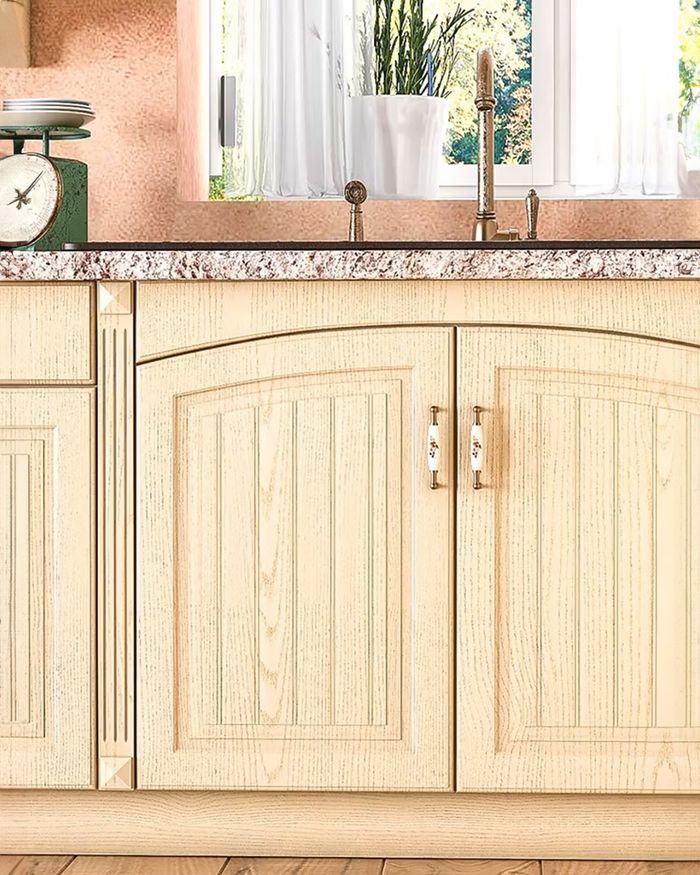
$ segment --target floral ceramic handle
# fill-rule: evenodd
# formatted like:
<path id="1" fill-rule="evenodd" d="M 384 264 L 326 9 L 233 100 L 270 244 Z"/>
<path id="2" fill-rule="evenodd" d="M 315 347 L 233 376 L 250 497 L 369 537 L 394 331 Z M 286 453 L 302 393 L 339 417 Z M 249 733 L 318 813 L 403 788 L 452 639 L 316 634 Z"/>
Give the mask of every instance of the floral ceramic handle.
<path id="1" fill-rule="evenodd" d="M 440 437 L 439 426 L 437 418 L 438 411 L 438 407 L 433 406 L 430 408 L 431 418 L 428 433 L 428 468 L 430 475 L 430 488 L 434 490 L 439 488 L 438 477 L 440 462 Z"/>
<path id="2" fill-rule="evenodd" d="M 481 422 L 481 418 L 482 408 L 476 405 L 473 409 L 474 418 L 471 431 L 470 448 L 470 457 L 471 467 L 473 474 L 473 487 L 476 491 L 484 487 L 481 481 L 481 474 L 485 457 L 483 428 Z"/>

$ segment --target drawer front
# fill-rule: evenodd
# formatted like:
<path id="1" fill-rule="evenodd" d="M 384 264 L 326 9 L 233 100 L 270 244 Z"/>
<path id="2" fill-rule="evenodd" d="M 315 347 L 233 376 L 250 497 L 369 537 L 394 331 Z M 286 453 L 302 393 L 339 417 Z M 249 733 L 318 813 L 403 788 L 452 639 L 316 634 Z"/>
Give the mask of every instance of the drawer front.
<path id="1" fill-rule="evenodd" d="M 89 384 L 95 381 L 93 344 L 94 334 L 94 294 L 92 285 L 87 283 L 10 284 L 2 283 L 0 287 L 0 383 L 48 383 Z"/>

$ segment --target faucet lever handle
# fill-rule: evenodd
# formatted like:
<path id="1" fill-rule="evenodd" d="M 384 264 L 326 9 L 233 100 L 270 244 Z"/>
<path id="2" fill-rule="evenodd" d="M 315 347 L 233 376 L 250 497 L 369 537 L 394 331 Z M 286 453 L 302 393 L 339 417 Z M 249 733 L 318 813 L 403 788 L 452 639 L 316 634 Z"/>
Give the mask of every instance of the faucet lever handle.
<path id="1" fill-rule="evenodd" d="M 539 215 L 540 199 L 534 187 L 529 192 L 526 198 L 527 228 L 527 240 L 538 240 L 538 219 Z"/>

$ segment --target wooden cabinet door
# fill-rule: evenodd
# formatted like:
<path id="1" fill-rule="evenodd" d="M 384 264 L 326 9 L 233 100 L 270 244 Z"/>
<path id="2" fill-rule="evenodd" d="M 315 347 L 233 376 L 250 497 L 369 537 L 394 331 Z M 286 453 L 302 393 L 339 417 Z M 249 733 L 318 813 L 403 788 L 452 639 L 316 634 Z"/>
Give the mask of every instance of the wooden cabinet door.
<path id="1" fill-rule="evenodd" d="M 146 788 L 257 788 L 343 790 L 446 790 L 451 788 L 451 408 L 452 331 L 411 329 L 338 332 L 254 342 L 198 352 L 138 367 L 138 784 Z M 443 446 L 438 489 L 430 489 L 427 440 L 432 406 L 437 406 Z"/>
<path id="2" fill-rule="evenodd" d="M 95 750 L 93 681 L 94 519 L 94 389 L 0 389 L 0 787 L 86 788 L 93 786 Z"/>
<path id="3" fill-rule="evenodd" d="M 700 792 L 700 351 L 648 340 L 570 332 L 485 329 L 460 334 L 459 379 L 458 610 L 458 789 L 468 791 L 570 791 L 663 793 Z M 481 404 L 486 456 L 481 491 L 471 489 L 469 425 L 472 406 Z"/>

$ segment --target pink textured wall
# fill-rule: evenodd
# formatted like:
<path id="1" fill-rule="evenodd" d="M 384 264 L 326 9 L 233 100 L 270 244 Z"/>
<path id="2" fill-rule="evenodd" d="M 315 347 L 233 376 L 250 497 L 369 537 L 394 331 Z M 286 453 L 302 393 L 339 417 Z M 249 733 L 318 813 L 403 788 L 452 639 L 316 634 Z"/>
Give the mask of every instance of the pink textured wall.
<path id="1" fill-rule="evenodd" d="M 99 116 L 91 127 L 93 139 L 56 148 L 57 153 L 87 161 L 90 167 L 91 202 L 90 206 L 91 236 L 95 239 L 156 239 L 170 234 L 174 223 L 176 207 L 174 178 L 176 98 L 175 65 L 175 0 L 32 0 L 32 40 L 33 66 L 30 70 L 0 70 L 0 96 L 60 96 L 91 100 Z"/>
<path id="2" fill-rule="evenodd" d="M 58 148 L 56 152 L 88 161 L 91 174 L 91 238 L 106 240 L 204 240 L 339 239 L 347 232 L 347 210 L 342 203 L 178 204 L 175 193 L 176 121 L 176 0 L 32 0 L 34 67 L 29 70 L 0 70 L 0 96 L 65 96 L 92 100 L 98 114 L 91 140 Z M 550 201 L 542 203 L 541 236 L 560 239 L 627 238 L 700 239 L 700 201 Z M 373 239 L 463 239 L 469 236 L 474 207 L 472 203 L 443 201 L 427 203 L 369 203 L 366 213 L 368 236 Z M 502 203 L 499 218 L 502 224 L 524 227 L 524 209 L 520 203 Z"/>

